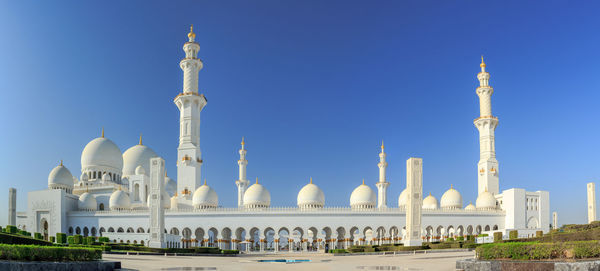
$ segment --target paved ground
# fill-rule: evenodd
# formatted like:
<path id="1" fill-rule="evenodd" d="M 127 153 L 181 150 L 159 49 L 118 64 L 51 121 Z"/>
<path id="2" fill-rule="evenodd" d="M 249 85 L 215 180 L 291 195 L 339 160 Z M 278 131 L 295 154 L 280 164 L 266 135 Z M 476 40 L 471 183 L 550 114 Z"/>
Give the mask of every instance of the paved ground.
<path id="1" fill-rule="evenodd" d="M 299 254 L 257 255 L 234 257 L 223 257 L 155 256 L 102 255 L 104 259 L 121 261 L 123 268 L 133 270 L 170 270 L 175 271 L 182 270 L 246 270 L 250 271 L 277 270 L 398 270 L 407 271 L 430 270 L 455 270 L 455 263 L 457 259 L 470 258 L 474 256 L 473 252 L 459 251 L 461 252 L 446 252 L 410 255 L 385 255 L 335 256 L 323 254 Z M 257 261 L 265 259 L 308 259 L 312 262 L 296 263 L 262 263 Z"/>

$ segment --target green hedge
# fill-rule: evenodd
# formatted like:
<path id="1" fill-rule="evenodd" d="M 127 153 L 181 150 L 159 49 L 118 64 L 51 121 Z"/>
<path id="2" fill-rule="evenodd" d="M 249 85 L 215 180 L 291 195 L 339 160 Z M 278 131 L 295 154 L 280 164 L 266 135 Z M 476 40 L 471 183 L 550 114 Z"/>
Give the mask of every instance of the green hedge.
<path id="1" fill-rule="evenodd" d="M 56 236 L 56 243 L 63 244 L 67 243 L 67 235 L 64 233 L 57 233 Z"/>
<path id="2" fill-rule="evenodd" d="M 81 248 L 55 247 L 51 246 L 21 245 L 14 245 L 0 244 L 0 260 L 34 261 L 87 261 L 98 260 L 102 258 L 102 253 L 99 249 Z"/>
<path id="3" fill-rule="evenodd" d="M 576 241 L 574 242 L 542 243 L 532 242 L 516 242 L 502 243 L 486 244 L 481 246 L 476 249 L 477 253 L 479 259 L 511 259 L 520 260 L 543 259 L 568 258 L 595 258 L 600 257 L 600 241 Z"/>
<path id="4" fill-rule="evenodd" d="M 494 242 L 499 242 L 503 240 L 503 233 L 501 232 L 494 232 L 493 237 L 494 235 Z"/>
<path id="5" fill-rule="evenodd" d="M 55 237 L 53 236 L 49 236 L 49 242 L 54 243 L 55 243 Z"/>
<path id="6" fill-rule="evenodd" d="M 12 225 L 7 225 L 6 228 L 6 232 L 8 233 L 15 234 L 19 232 L 19 230 L 16 226 Z"/>
<path id="7" fill-rule="evenodd" d="M 221 252 L 220 248 L 210 247 L 206 247 L 184 248 L 152 248 L 139 245 L 115 243 L 109 243 L 106 245 L 111 246 L 112 250 L 135 251 L 147 252 L 166 253 L 186 253 L 209 254 L 220 254 Z"/>
<path id="8" fill-rule="evenodd" d="M 69 247 L 76 248 L 80 248 L 78 247 L 85 248 L 92 248 L 101 250 L 106 252 L 110 252 L 112 250 L 111 246 L 99 245 L 79 245 L 73 244 L 75 245 L 69 245 Z"/>
<path id="9" fill-rule="evenodd" d="M 511 230 L 509 233 L 509 239 L 513 240 L 514 239 L 518 239 L 518 231 L 516 230 Z"/>
<path id="10" fill-rule="evenodd" d="M 88 237 L 83 237 L 83 239 L 82 244 L 85 245 L 93 245 L 94 241 L 95 243 L 95 238 L 91 236 L 86 236 Z"/>
<path id="11" fill-rule="evenodd" d="M 465 240 L 463 236 L 460 236 L 455 238 L 457 239 L 455 240 L 460 241 L 464 241 Z"/>
<path id="12" fill-rule="evenodd" d="M 41 245 L 46 246 L 51 245 L 51 243 L 43 240 L 40 240 L 16 234 L 0 233 L 0 243 L 5 244 L 13 244 L 34 245 Z"/>
<path id="13" fill-rule="evenodd" d="M 110 242 L 110 239 L 107 237 L 99 237 L 98 240 L 100 242 Z"/>
<path id="14" fill-rule="evenodd" d="M 39 240 L 43 240 L 43 235 L 41 233 L 37 232 L 34 233 L 34 238 Z"/>
<path id="15" fill-rule="evenodd" d="M 332 249 L 328 251 L 330 252 L 328 253 L 337 253 L 335 254 L 343 253 L 347 253 L 349 252 L 345 249 Z"/>
<path id="16" fill-rule="evenodd" d="M 224 254 L 239 254 L 239 251 L 237 250 L 222 250 L 221 253 Z"/>

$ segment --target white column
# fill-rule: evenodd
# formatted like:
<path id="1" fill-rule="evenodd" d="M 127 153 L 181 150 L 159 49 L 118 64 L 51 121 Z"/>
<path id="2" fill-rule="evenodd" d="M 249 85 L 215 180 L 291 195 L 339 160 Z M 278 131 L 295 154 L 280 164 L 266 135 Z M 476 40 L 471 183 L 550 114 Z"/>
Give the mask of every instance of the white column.
<path id="1" fill-rule="evenodd" d="M 407 246 L 418 246 L 422 244 L 421 233 L 421 221 L 422 199 L 422 158 L 409 158 L 407 161 L 407 183 L 408 199 L 406 209 L 406 222 L 407 238 L 403 245 Z"/>
<path id="2" fill-rule="evenodd" d="M 588 223 L 590 223 L 594 221 L 596 221 L 596 208 L 595 187 L 595 183 L 591 182 L 587 184 L 587 190 L 588 210 Z"/>
<path id="3" fill-rule="evenodd" d="M 246 154 L 247 152 L 245 148 L 245 143 L 244 138 L 242 138 L 241 147 L 239 151 L 240 159 L 238 160 L 239 172 L 239 176 L 237 182 L 236 180 L 236 185 L 238 189 L 238 207 L 242 207 L 244 206 L 243 197 L 246 190 L 249 184 L 249 182 L 246 177 L 246 169 L 248 162 L 246 159 Z"/>
<path id="4" fill-rule="evenodd" d="M 11 225 L 16 226 L 16 189 L 14 188 L 9 188 L 8 205 L 8 225 Z"/>
<path id="5" fill-rule="evenodd" d="M 161 198 L 163 194 L 164 184 L 163 177 L 165 164 L 162 158 L 150 158 L 151 169 L 150 176 L 150 226 L 149 224 L 150 232 L 150 236 L 148 244 L 149 247 L 161 248 L 165 248 L 164 235 L 164 211 L 163 202 Z"/>
<path id="6" fill-rule="evenodd" d="M 557 212 L 553 212 L 552 217 L 553 215 L 553 224 L 552 222 L 553 229 L 558 229 L 558 217 Z"/>
<path id="7" fill-rule="evenodd" d="M 380 160 L 378 164 L 379 170 L 379 180 L 376 185 L 378 189 L 378 208 L 387 208 L 387 188 L 389 184 L 386 180 L 386 169 L 387 165 L 386 158 L 386 154 L 384 151 L 384 145 L 382 140 L 381 149 L 381 153 L 379 154 Z"/>
<path id="8" fill-rule="evenodd" d="M 473 122 L 480 134 L 480 160 L 478 164 L 478 194 L 488 191 L 495 195 L 499 193 L 498 161 L 496 160 L 495 143 L 495 130 L 498 124 L 498 119 L 492 115 L 491 104 L 491 96 L 495 90 L 489 84 L 490 74 L 485 71 L 486 64 L 483 61 L 482 56 L 481 71 L 477 76 L 481 85 L 475 90 L 480 100 L 480 117 Z"/>
<path id="9" fill-rule="evenodd" d="M 174 102 L 180 111 L 180 135 L 177 165 L 178 169 L 177 176 L 177 182 L 178 190 L 184 197 L 189 198 L 195 189 L 201 185 L 201 170 L 202 160 L 200 148 L 200 114 L 207 101 L 203 94 L 198 94 L 198 73 L 203 68 L 203 63 L 197 56 L 200 46 L 195 41 L 195 35 L 191 29 L 188 35 L 189 41 L 184 44 L 183 49 L 186 55 L 180 62 L 180 67 L 184 74 L 184 80 L 183 91 L 175 97 Z"/>

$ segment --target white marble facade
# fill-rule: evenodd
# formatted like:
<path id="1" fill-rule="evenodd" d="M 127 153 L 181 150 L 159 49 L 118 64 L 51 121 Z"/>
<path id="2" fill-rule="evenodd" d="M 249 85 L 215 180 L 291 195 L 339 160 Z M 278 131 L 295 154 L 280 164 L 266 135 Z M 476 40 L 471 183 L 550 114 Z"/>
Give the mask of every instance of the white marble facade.
<path id="1" fill-rule="evenodd" d="M 180 136 L 177 165 L 177 182 L 164 173 L 162 190 L 151 188 L 151 175 L 150 160 L 159 157 L 150 147 L 143 145 L 141 137 L 139 143 L 123 152 L 103 133 L 86 145 L 81 156 L 81 175 L 76 179 L 63 163 L 52 170 L 48 178 L 48 189 L 28 192 L 26 211 L 17 213 L 16 223 L 20 228 L 52 236 L 59 232 L 96 236 L 103 235 L 117 241 L 148 244 L 150 227 L 150 197 L 160 193 L 160 202 L 153 201 L 152 206 L 164 207 L 164 229 L 167 246 L 187 247 L 192 246 L 212 246 L 248 250 L 276 250 L 284 249 L 307 250 L 319 248 L 343 248 L 352 244 L 381 243 L 402 243 L 406 238 L 405 226 L 408 197 L 406 190 L 398 197 L 398 202 L 392 203 L 387 198 L 388 185 L 400 185 L 405 182 L 387 180 L 385 172 L 388 165 L 382 141 L 376 194 L 371 184 L 360 184 L 350 196 L 350 207 L 325 207 L 325 193 L 311 180 L 299 193 L 297 207 L 271 207 L 269 190 L 257 181 L 252 184 L 246 177 L 246 143 L 242 141 L 238 163 L 239 177 L 232 185 L 232 193 L 238 193 L 237 206 L 229 208 L 220 206 L 217 193 L 207 184 L 201 182 L 200 113 L 206 103 L 204 95 L 198 93 L 198 73 L 204 64 L 197 57 L 200 46 L 195 41 L 195 34 L 191 30 L 184 46 L 185 58 L 179 63 L 184 75 L 183 91 L 173 100 L 180 111 Z M 480 117 L 474 121 L 480 133 L 481 153 L 477 168 L 478 182 L 478 197 L 475 205 L 463 203 L 461 194 L 451 186 L 439 200 L 430 195 L 414 206 L 422 206 L 420 224 L 421 240 L 432 240 L 499 231 L 519 230 L 521 235 L 532 234 L 537 230 L 548 231 L 550 223 L 549 193 L 545 191 L 531 192 L 516 188 L 499 191 L 498 163 L 496 159 L 494 131 L 498 123 L 491 110 L 491 96 L 493 92 L 482 58 L 481 71 L 477 76 L 481 84 L 476 91 L 480 99 Z M 233 191 L 234 183 L 239 191 Z"/>

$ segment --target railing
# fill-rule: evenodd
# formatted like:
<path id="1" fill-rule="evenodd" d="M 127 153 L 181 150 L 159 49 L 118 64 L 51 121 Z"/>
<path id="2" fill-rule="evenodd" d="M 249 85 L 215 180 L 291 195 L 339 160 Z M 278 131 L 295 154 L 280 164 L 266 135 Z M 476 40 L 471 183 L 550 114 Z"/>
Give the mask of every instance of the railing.
<path id="1" fill-rule="evenodd" d="M 170 209 L 165 209 L 165 214 L 173 214 L 171 215 L 192 213 L 203 214 L 228 213 L 235 214 L 252 213 L 256 214 L 265 213 L 283 213 L 306 214 L 352 214 L 356 213 L 361 214 L 397 214 L 401 215 L 406 213 L 405 208 L 384 208 L 380 209 L 376 208 L 368 209 L 354 209 L 350 207 L 329 207 L 310 209 L 294 207 L 281 207 L 259 208 L 218 207 L 218 208 L 199 209 L 191 208 L 183 208 L 174 210 Z M 472 214 L 501 215 L 505 213 L 504 211 L 499 209 L 495 210 L 476 210 L 454 209 L 422 209 L 422 215 L 439 214 Z M 91 211 L 72 211 L 68 213 L 71 215 L 84 215 L 133 214 L 148 214 L 149 208 L 139 208 L 141 209 L 121 210 Z"/>

